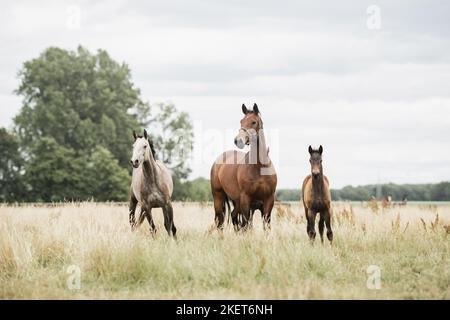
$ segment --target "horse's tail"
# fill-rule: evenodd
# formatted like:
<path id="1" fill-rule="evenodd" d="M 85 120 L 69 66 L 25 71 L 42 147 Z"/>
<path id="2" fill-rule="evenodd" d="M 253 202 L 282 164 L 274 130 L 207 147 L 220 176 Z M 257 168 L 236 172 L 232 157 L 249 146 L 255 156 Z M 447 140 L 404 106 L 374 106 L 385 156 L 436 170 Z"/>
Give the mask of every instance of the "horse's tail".
<path id="1" fill-rule="evenodd" d="M 229 200 L 230 202 L 229 196 L 225 195 L 224 202 L 224 211 L 227 215 L 227 221 L 228 225 L 230 224 L 231 214 L 231 208 Z M 228 213 L 227 210 L 225 209 L 228 209 Z M 226 205 L 226 208 L 225 207 Z"/>

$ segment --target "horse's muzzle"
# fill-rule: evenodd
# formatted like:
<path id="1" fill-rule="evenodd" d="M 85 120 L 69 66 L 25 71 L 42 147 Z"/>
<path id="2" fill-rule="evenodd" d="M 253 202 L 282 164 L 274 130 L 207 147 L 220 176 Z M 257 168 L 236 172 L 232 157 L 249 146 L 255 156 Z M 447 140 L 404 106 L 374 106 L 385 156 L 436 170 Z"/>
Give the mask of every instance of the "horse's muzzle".
<path id="1" fill-rule="evenodd" d="M 246 144 L 243 140 L 242 138 L 238 138 L 240 139 L 235 139 L 235 144 L 239 149 L 243 149 L 244 148 Z"/>
<path id="2" fill-rule="evenodd" d="M 139 161 L 137 160 L 133 160 L 135 161 L 130 160 L 130 162 L 134 169 L 135 168 L 137 169 L 139 166 Z"/>

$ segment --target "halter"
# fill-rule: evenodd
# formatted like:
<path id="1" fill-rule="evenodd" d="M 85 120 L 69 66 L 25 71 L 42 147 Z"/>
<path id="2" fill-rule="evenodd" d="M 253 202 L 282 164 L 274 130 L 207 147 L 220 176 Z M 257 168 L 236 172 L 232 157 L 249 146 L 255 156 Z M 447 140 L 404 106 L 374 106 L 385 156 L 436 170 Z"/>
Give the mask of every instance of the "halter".
<path id="1" fill-rule="evenodd" d="M 241 127 L 239 131 L 244 131 L 246 133 L 250 135 L 252 133 L 249 133 L 249 130 L 251 130 L 243 127 Z"/>

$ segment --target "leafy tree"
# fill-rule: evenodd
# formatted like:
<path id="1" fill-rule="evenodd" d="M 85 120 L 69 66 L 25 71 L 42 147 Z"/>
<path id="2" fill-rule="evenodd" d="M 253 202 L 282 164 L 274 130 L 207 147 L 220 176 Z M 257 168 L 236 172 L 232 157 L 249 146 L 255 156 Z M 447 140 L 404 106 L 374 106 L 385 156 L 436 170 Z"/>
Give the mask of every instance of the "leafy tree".
<path id="1" fill-rule="evenodd" d="M 188 193 L 189 186 L 189 182 L 184 182 L 174 175 L 173 176 L 173 186 L 174 184 L 172 199 L 178 201 L 186 201 L 188 198 L 189 191 Z M 195 199 L 191 199 L 191 201 L 198 201 Z"/>
<path id="2" fill-rule="evenodd" d="M 93 191 L 91 196 L 98 201 L 126 201 L 128 196 L 130 184 L 130 177 L 127 169 L 121 167 L 109 150 L 100 146 L 95 149 L 87 163 L 86 177 L 89 184 L 89 189 Z"/>
<path id="3" fill-rule="evenodd" d="M 52 138 L 41 138 L 31 149 L 31 156 L 26 166 L 25 180 L 29 186 L 29 193 L 31 198 L 35 201 L 43 201 L 47 202 L 52 201 L 77 200 L 85 199 L 89 197 L 89 192 L 87 191 L 86 176 L 84 169 L 85 164 L 84 159 L 77 157 L 75 153 L 72 149 L 61 146 Z"/>
<path id="4" fill-rule="evenodd" d="M 4 128 L 0 128 L 0 202 L 11 202 L 20 200 L 25 194 L 24 186 L 22 176 L 22 171 L 24 162 L 19 151 L 19 144 L 18 139 Z"/>
<path id="5" fill-rule="evenodd" d="M 212 201 L 212 196 L 210 184 L 209 180 L 200 177 L 191 181 L 186 182 L 185 185 L 186 192 L 186 196 L 184 200 L 205 202 L 206 201 Z"/>
<path id="6" fill-rule="evenodd" d="M 26 166 L 25 179 L 29 187 L 31 198 L 36 201 L 45 201 L 84 200 L 93 199 L 99 201 L 123 201 L 127 200 L 130 177 L 127 170 L 121 167 L 110 151 L 99 145 L 89 157 L 77 157 L 72 149 L 61 146 L 52 138 L 42 138 L 33 146 L 30 159 Z"/>
<path id="7" fill-rule="evenodd" d="M 95 55 L 80 46 L 75 52 L 52 47 L 44 51 L 38 58 L 25 62 L 19 76 L 21 83 L 16 93 L 23 96 L 23 105 L 21 111 L 14 119 L 16 131 L 23 145 L 28 148 L 42 138 L 51 137 L 59 144 L 75 151 L 76 156 L 92 151 L 96 146 L 102 146 L 108 149 L 123 167 L 127 166 L 131 141 L 130 132 L 138 126 L 137 118 L 129 112 L 136 108 L 141 108 L 144 104 L 140 98 L 140 91 L 132 84 L 130 70 L 126 64 L 120 64 L 111 59 L 105 51 L 99 50 Z"/>

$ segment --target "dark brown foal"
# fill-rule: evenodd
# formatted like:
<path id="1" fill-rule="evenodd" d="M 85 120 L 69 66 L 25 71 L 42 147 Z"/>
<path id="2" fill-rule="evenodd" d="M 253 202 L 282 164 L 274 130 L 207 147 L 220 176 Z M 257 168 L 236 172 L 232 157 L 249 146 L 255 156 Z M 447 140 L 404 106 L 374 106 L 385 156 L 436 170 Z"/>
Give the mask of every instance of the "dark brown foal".
<path id="1" fill-rule="evenodd" d="M 321 145 L 318 150 L 313 150 L 311 146 L 309 146 L 310 161 L 311 167 L 311 174 L 306 177 L 303 183 L 302 190 L 303 205 L 304 205 L 307 222 L 307 232 L 310 239 L 313 243 L 316 235 L 315 228 L 315 222 L 317 213 L 320 213 L 319 228 L 319 233 L 323 244 L 323 238 L 324 228 L 326 225 L 328 238 L 331 244 L 333 240 L 333 234 L 331 226 L 331 218 L 330 213 L 331 201 L 331 197 L 328 178 L 323 173 L 322 158 L 323 148 Z"/>

